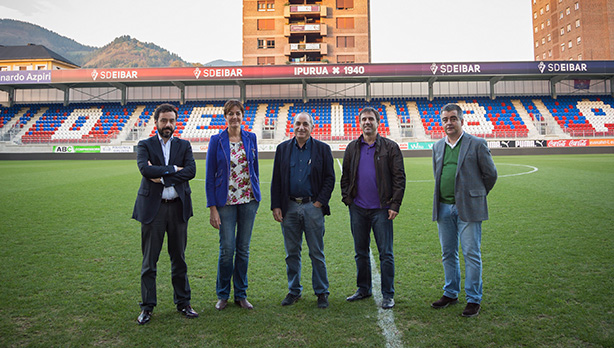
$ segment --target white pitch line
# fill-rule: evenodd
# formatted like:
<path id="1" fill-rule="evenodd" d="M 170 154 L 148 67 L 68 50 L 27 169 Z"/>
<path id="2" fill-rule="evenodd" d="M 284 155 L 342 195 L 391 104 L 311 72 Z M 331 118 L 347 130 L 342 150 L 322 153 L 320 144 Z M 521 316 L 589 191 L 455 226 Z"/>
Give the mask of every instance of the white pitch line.
<path id="1" fill-rule="evenodd" d="M 369 251 L 372 273 L 373 291 L 372 291 L 375 302 L 378 307 L 378 326 L 382 329 L 382 333 L 386 340 L 386 347 L 391 348 L 403 348 L 402 339 L 402 334 L 397 328 L 395 322 L 393 309 L 385 309 L 381 308 L 383 297 L 381 293 L 381 287 L 380 274 L 378 270 L 377 264 L 370 249 Z M 342 165 L 339 159 L 336 160 L 342 172 Z"/>

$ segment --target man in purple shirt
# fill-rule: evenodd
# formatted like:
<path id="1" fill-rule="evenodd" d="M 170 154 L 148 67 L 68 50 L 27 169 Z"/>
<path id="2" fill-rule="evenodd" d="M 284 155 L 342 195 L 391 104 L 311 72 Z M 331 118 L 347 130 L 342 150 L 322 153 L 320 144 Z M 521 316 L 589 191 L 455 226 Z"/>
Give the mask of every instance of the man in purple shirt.
<path id="1" fill-rule="evenodd" d="M 372 283 L 369 247 L 370 243 L 370 233 L 372 229 L 379 252 L 381 274 L 382 308 L 387 309 L 394 307 L 394 265 L 393 242 L 393 221 L 398 214 L 404 193 L 406 180 L 402 153 L 398 145 L 394 141 L 381 137 L 378 133 L 380 115 L 374 108 L 364 107 L 359 114 L 359 120 L 362 131 L 362 135 L 347 146 L 343 161 L 343 171 L 341 180 L 342 200 L 349 208 L 351 229 L 354 240 L 358 290 L 346 300 L 355 301 L 370 297 L 372 293 Z"/>

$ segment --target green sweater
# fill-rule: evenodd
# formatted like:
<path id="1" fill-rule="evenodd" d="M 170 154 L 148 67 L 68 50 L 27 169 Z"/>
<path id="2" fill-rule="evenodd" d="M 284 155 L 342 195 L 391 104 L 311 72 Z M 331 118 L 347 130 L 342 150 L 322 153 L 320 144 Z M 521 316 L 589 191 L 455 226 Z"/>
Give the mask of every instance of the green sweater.
<path id="1" fill-rule="evenodd" d="M 455 198 L 454 194 L 455 190 L 455 177 L 457 169 L 460 146 L 462 140 L 462 136 L 458 141 L 454 148 L 451 148 L 447 143 L 444 152 L 443 166 L 441 174 L 440 185 L 440 202 L 447 204 L 455 204 Z"/>

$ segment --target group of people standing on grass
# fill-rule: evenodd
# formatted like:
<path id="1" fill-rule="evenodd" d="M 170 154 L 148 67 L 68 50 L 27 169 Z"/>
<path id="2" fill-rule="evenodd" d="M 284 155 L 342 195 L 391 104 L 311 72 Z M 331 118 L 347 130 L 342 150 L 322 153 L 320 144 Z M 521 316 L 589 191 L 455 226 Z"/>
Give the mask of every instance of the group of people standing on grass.
<path id="1" fill-rule="evenodd" d="M 462 315 L 469 317 L 478 315 L 482 298 L 481 222 L 488 219 L 487 195 L 496 182 L 497 172 L 486 142 L 463 131 L 463 111 L 457 104 L 447 104 L 442 108 L 441 117 L 446 136 L 433 146 L 433 169 L 435 180 L 432 220 L 437 221 L 445 280 L 443 297 L 432 303 L 432 308 L 443 308 L 458 302 L 461 281 L 458 247 L 460 241 L 465 261 L 465 288 L 467 303 Z M 156 266 L 166 232 L 170 257 L 174 300 L 178 311 L 189 318 L 199 317 L 190 304 L 191 296 L 184 253 L 187 241 L 187 223 L 192 214 L 190 181 L 195 176 L 196 168 L 190 142 L 174 137 L 178 110 L 171 104 L 162 104 L 154 112 L 157 134 L 138 143 L 137 162 L 142 178 L 132 217 L 141 223 L 143 261 L 141 275 L 141 312 L 137 320 L 140 325 L 149 322 L 156 303 Z M 312 285 L 319 308 L 328 308 L 329 285 L 324 250 L 325 216 L 330 214 L 329 202 L 335 185 L 335 173 L 332 153 L 329 145 L 310 136 L 314 126 L 312 115 L 302 112 L 293 119 L 294 137 L 279 144 L 276 149 L 271 184 L 271 208 L 274 219 L 280 223 L 285 246 L 288 293 L 280 305 L 292 305 L 302 297 L 301 272 L 301 255 L 303 234 L 307 244 L 312 265 Z M 405 190 L 406 179 L 402 152 L 395 142 L 377 134 L 381 116 L 375 108 L 365 107 L 358 113 L 362 135 L 348 144 L 344 153 L 340 183 L 343 202 L 348 206 L 357 267 L 356 292 L 346 299 L 351 302 L 372 296 L 371 264 L 369 248 L 372 230 L 379 251 L 382 301 L 380 305 L 386 310 L 394 307 L 394 281 L 393 222 L 400 210 Z M 256 135 L 243 129 L 244 106 L 238 100 L 230 100 L 224 105 L 225 131 L 211 137 L 206 158 L 206 194 L 211 226 L 219 231 L 220 243 L 216 288 L 216 310 L 226 309 L 230 297 L 232 280 L 235 304 L 246 309 L 254 309 L 247 299 L 249 248 L 255 218 L 261 199 L 257 142 Z"/>

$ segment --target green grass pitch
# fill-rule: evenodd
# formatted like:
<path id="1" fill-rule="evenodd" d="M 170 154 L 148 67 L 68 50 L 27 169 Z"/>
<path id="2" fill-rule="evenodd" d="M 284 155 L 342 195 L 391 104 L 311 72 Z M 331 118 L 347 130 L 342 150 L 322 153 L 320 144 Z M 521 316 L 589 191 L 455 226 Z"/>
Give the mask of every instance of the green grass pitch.
<path id="1" fill-rule="evenodd" d="M 205 161 L 197 161 L 197 177 L 191 182 L 195 215 L 190 221 L 187 256 L 194 308 L 200 313 L 199 319 L 187 320 L 174 310 L 168 255 L 163 250 L 158 267 L 158 303 L 151 323 L 141 327 L 136 324 L 140 294 L 140 224 L 130 218 L 140 179 L 135 161 L 0 161 L 1 200 L 0 221 L 0 347 L 166 346 L 197 347 L 384 347 L 386 343 L 378 323 L 378 309 L 372 299 L 349 304 L 344 298 L 355 291 L 355 268 L 347 208 L 341 204 L 339 186 L 340 170 L 336 159 L 337 186 L 331 202 L 332 215 L 326 219 L 325 249 L 330 281 L 330 308 L 318 310 L 311 286 L 311 267 L 304 243 L 302 282 L 304 289 L 303 299 L 293 306 L 279 306 L 287 291 L 283 244 L 280 228 L 271 216 L 269 196 L 272 160 L 260 161 L 263 197 L 252 236 L 248 296 L 256 308 L 250 312 L 233 305 L 218 313 L 214 308 L 219 235 L 209 224 L 204 191 Z M 431 220 L 433 183 L 430 158 L 406 158 L 407 187 L 401 211 L 395 223 L 396 293 L 395 322 L 405 346 L 436 347 L 614 347 L 614 167 L 614 155 L 554 155 L 550 156 L 495 156 L 500 177 L 489 197 L 491 219 L 483 224 L 484 295 L 482 313 L 476 318 L 459 317 L 465 302 L 442 310 L 431 310 L 430 303 L 442 295 L 443 277 L 436 226 Z"/>

